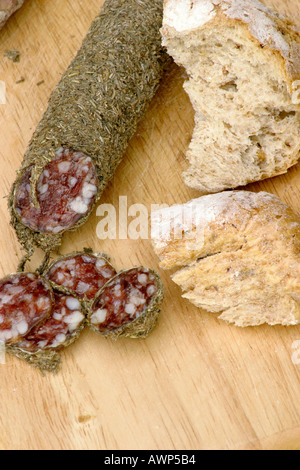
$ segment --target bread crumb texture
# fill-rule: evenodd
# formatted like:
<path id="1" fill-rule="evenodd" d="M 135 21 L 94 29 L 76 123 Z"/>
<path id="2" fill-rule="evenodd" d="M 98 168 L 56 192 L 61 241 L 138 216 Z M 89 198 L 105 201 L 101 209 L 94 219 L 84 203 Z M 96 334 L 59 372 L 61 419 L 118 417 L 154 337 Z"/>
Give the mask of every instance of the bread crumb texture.
<path id="1" fill-rule="evenodd" d="M 187 185 L 206 194 L 234 188 L 284 173 L 298 161 L 300 149 L 300 112 L 299 99 L 295 99 L 295 94 L 300 87 L 300 31 L 289 19 L 265 6 L 257 0 L 167 0 L 164 9 L 163 27 L 161 31 L 163 43 L 175 61 L 186 69 L 189 78 L 184 85 L 195 110 L 195 128 L 187 156 L 190 166 L 183 176 Z"/>
<path id="2" fill-rule="evenodd" d="M 254 326 L 266 323 L 270 325 L 280 324 L 287 326 L 300 324 L 300 218 L 276 196 L 265 192 L 254 193 L 247 191 L 226 191 L 222 193 L 203 196 L 190 202 L 157 211 L 152 214 L 152 241 L 155 252 L 160 259 L 160 267 L 173 270 L 172 280 L 183 290 L 183 297 L 198 307 L 211 312 L 220 313 L 219 318 L 240 327 Z"/>

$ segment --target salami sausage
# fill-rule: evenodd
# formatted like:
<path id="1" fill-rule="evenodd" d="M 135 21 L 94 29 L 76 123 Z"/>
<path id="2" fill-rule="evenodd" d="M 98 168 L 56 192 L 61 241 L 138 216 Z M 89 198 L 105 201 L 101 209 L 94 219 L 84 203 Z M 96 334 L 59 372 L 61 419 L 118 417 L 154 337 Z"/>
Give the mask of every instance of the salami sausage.
<path id="1" fill-rule="evenodd" d="M 0 340 L 6 344 L 14 344 L 26 335 L 36 326 L 44 322 L 51 314 L 53 307 L 53 296 L 52 289 L 48 281 L 34 274 L 28 273 L 18 273 L 20 274 L 11 275 L 5 278 L 0 281 Z"/>
<path id="2" fill-rule="evenodd" d="M 27 334 L 25 338 L 16 345 L 17 348 L 32 353 L 36 353 L 40 351 L 51 350 L 59 350 L 70 345 L 73 341 L 74 342 L 83 328 L 85 323 L 85 316 L 81 308 L 80 302 L 74 297 L 57 292 L 54 293 L 54 307 L 50 318 L 47 319 L 46 322 L 41 325 L 36 327 Z"/>
<path id="3" fill-rule="evenodd" d="M 90 254 L 85 252 L 81 252 L 63 257 L 53 263 L 45 275 L 48 280 L 52 282 L 56 286 L 63 286 L 70 292 L 75 294 L 81 299 L 85 299 L 89 300 L 93 299 L 99 290 L 103 287 L 106 282 L 118 273 L 103 255 Z"/>
<path id="4" fill-rule="evenodd" d="M 63 233 L 69 230 L 74 230 L 84 224 L 114 173 L 124 154 L 130 140 L 136 132 L 137 126 L 158 87 L 160 80 L 172 60 L 161 45 L 160 29 L 163 13 L 163 0 L 106 0 L 100 14 L 94 21 L 77 55 L 67 70 L 50 98 L 49 105 L 31 140 L 9 198 L 11 221 L 21 243 L 30 254 L 36 245 L 48 252 L 60 245 Z M 61 152 L 71 157 L 62 168 L 71 162 L 70 168 L 61 175 L 57 163 Z M 83 164 L 81 154 L 90 168 L 88 174 L 81 175 Z M 75 174 L 70 170 L 74 167 Z"/>
<path id="5" fill-rule="evenodd" d="M 158 274 L 151 270 L 141 267 L 137 267 L 121 272 L 105 284 L 96 297 L 88 316 L 88 322 L 90 327 L 96 332 L 105 336 L 110 336 L 114 338 L 125 336 L 135 338 L 148 336 L 153 329 L 157 322 L 160 311 L 163 298 L 163 287 Z"/>
<path id="6" fill-rule="evenodd" d="M 47 318 L 45 322 L 36 326 L 28 333 L 16 343 L 7 346 L 6 350 L 10 354 L 29 363 L 43 372 L 49 372 L 56 373 L 59 371 L 61 363 L 60 350 L 70 345 L 78 338 L 86 323 L 86 316 L 82 306 L 76 297 L 56 291 L 54 291 L 53 300 L 53 307 L 51 315 Z"/>
<path id="7" fill-rule="evenodd" d="M 18 219 L 23 225 L 36 232 L 58 234 L 63 232 L 71 228 L 84 216 L 89 212 L 94 203 L 98 184 L 97 173 L 91 158 L 83 154 L 83 153 L 59 149 L 56 154 L 55 158 L 46 166 L 37 183 L 36 192 L 38 207 L 35 206 L 31 197 L 31 182 L 32 167 L 28 167 L 15 190 L 14 201 L 15 212 Z"/>

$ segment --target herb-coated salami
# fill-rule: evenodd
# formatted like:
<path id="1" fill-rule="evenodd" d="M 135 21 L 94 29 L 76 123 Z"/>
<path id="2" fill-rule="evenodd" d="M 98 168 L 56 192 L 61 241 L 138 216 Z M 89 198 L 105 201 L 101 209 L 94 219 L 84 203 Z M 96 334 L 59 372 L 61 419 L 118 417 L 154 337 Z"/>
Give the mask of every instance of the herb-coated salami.
<path id="1" fill-rule="evenodd" d="M 50 350 L 59 350 L 69 345 L 75 340 L 85 324 L 85 316 L 82 312 L 80 302 L 74 297 L 57 292 L 54 293 L 54 307 L 51 316 L 40 326 L 35 327 L 25 338 L 16 345 L 19 349 L 33 353 L 40 351 Z"/>
<path id="2" fill-rule="evenodd" d="M 88 322 L 92 329 L 97 333 L 116 338 L 120 336 L 137 337 L 146 337 L 152 330 L 157 322 L 163 298 L 163 289 L 161 281 L 159 277 L 154 271 L 141 267 L 137 267 L 129 270 L 123 271 L 110 280 L 101 290 L 98 294 L 93 304 L 90 312 L 88 316 Z"/>
<path id="3" fill-rule="evenodd" d="M 0 340 L 6 344 L 14 344 L 31 331 L 35 326 L 44 322 L 51 314 L 53 307 L 53 295 L 51 286 L 46 280 L 34 274 L 28 273 L 18 273 L 20 274 L 11 275 L 5 278 L 0 281 Z"/>
<path id="4" fill-rule="evenodd" d="M 98 179 L 96 170 L 91 159 L 82 153 L 59 149 L 54 159 L 46 166 L 39 179 L 36 186 L 37 207 L 35 206 L 31 197 L 31 187 L 30 182 L 32 171 L 32 166 L 27 169 L 15 190 L 14 201 L 15 213 L 19 220 L 23 225 L 36 232 L 58 234 L 63 232 L 73 227 L 89 210 L 93 206 L 97 192 Z"/>
<path id="5" fill-rule="evenodd" d="M 63 257 L 53 263 L 45 275 L 47 279 L 48 279 L 57 286 L 63 286 L 69 291 L 75 294 L 81 299 L 85 299 L 90 300 L 94 298 L 97 293 L 103 286 L 106 282 L 117 274 L 115 269 L 104 256 L 83 252 Z"/>
<path id="6" fill-rule="evenodd" d="M 130 139 L 135 133 L 139 122 L 158 87 L 160 80 L 172 60 L 161 45 L 160 29 L 163 15 L 163 0 L 106 0 L 100 13 L 94 21 L 77 55 L 67 70 L 50 98 L 49 105 L 30 142 L 9 199 L 12 223 L 22 244 L 30 254 L 37 245 L 48 253 L 61 243 L 62 234 L 68 230 L 75 230 L 86 221 L 114 173 L 124 154 Z M 68 169 L 65 174 L 67 180 L 58 175 L 56 159 L 62 150 L 70 155 L 71 167 L 79 168 L 75 175 Z M 81 153 L 90 159 L 90 180 L 81 179 L 80 171 L 83 167 L 76 160 Z M 49 183 L 46 178 L 50 163 L 51 169 Z M 71 187 L 75 179 L 83 184 Z"/>

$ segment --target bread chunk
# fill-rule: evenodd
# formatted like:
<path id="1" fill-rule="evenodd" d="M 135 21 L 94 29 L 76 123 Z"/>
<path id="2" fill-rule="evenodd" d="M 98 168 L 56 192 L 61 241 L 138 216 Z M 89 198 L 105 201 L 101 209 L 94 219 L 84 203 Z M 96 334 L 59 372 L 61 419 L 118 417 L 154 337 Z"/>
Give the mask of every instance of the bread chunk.
<path id="1" fill-rule="evenodd" d="M 163 44 L 177 63 L 185 68 L 189 77 L 184 86 L 195 110 L 195 127 L 187 155 L 190 165 L 183 177 L 186 185 L 207 194 L 235 188 L 284 173 L 299 160 L 300 152 L 300 34 L 298 28 L 284 16 L 266 7 L 259 0 L 167 0 L 165 4 L 162 34 Z"/>
<path id="2" fill-rule="evenodd" d="M 22 6 L 25 0 L 0 0 L 0 29 L 1 29 L 9 18 Z"/>
<path id="3" fill-rule="evenodd" d="M 256 193 L 247 191 L 226 191 L 221 193 L 206 195 L 182 205 L 175 206 L 152 213 L 152 241 L 155 252 L 160 257 L 160 267 L 173 270 L 172 280 L 183 289 L 183 297 L 198 307 L 211 312 L 221 313 L 219 318 L 240 327 L 268 324 L 296 325 L 300 323 L 300 218 L 276 196 L 265 192 Z"/>

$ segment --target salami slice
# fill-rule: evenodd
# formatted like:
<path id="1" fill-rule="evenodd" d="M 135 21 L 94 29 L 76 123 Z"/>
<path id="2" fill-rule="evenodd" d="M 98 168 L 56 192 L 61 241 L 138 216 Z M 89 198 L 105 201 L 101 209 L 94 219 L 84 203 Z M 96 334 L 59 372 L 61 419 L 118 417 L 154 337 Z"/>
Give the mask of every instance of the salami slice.
<path id="1" fill-rule="evenodd" d="M 64 257 L 54 263 L 49 269 L 45 276 L 57 286 L 63 286 L 75 294 L 80 298 L 90 300 L 94 298 L 99 290 L 103 287 L 106 282 L 117 274 L 116 270 L 112 266 L 107 259 L 100 255 L 90 254 L 84 252 Z"/>
<path id="2" fill-rule="evenodd" d="M 88 321 L 91 328 L 97 333 L 115 338 L 121 336 L 125 336 L 134 338 L 141 337 L 147 337 L 157 323 L 163 298 L 163 290 L 162 283 L 157 273 L 151 270 L 141 267 L 137 267 L 129 270 L 123 271 L 110 280 L 102 289 L 98 294 L 94 302 L 88 317 Z"/>
<path id="3" fill-rule="evenodd" d="M 34 205 L 31 195 L 31 185 L 32 167 L 27 168 L 15 189 L 14 202 L 14 209 L 17 217 L 22 224 L 35 232 L 53 234 L 59 234 L 73 227 L 81 218 L 86 216 L 91 211 L 93 207 L 98 189 L 98 182 L 96 169 L 90 157 L 88 157 L 83 153 L 61 148 L 57 151 L 54 159 L 46 166 L 39 179 L 36 186 L 36 195 L 38 206 Z"/>
<path id="4" fill-rule="evenodd" d="M 53 293 L 50 284 L 44 279 L 30 273 L 18 273 L 20 274 L 11 275 L 5 278 L 0 281 L 0 340 L 6 344 L 14 344 L 31 331 L 35 326 L 44 322 L 51 314 L 53 306 Z"/>
<path id="5" fill-rule="evenodd" d="M 71 343 L 75 341 L 85 324 L 85 316 L 82 312 L 80 302 L 74 297 L 57 292 L 54 293 L 54 308 L 51 317 L 47 319 L 45 323 L 40 326 L 35 327 L 25 338 L 16 345 L 16 347 L 24 351 L 35 353 L 48 350 L 59 350 L 70 345 Z"/>

